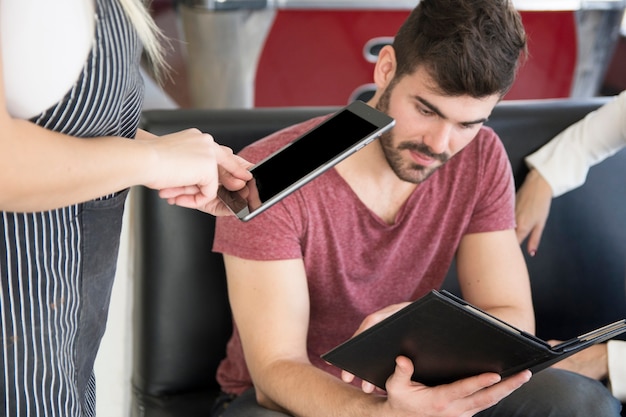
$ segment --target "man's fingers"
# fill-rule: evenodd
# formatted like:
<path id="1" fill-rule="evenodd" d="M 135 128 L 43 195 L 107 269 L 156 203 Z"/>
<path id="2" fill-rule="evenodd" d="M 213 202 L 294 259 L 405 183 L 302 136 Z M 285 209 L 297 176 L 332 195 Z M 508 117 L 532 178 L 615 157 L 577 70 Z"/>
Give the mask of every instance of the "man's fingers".
<path id="1" fill-rule="evenodd" d="M 404 385 L 408 385 L 412 383 L 411 379 L 414 371 L 414 366 L 410 359 L 404 356 L 397 356 L 396 361 L 395 371 L 386 383 L 395 383 Z"/>
<path id="2" fill-rule="evenodd" d="M 351 383 L 354 379 L 355 378 L 353 374 L 344 370 L 342 370 L 341 375 L 342 382 L 343 381 L 347 383 Z"/>

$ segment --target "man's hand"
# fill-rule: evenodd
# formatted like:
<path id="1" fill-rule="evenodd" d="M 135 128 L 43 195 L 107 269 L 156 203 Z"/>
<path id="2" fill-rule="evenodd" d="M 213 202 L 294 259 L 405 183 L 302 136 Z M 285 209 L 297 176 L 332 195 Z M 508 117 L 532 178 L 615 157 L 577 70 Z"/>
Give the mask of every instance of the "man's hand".
<path id="1" fill-rule="evenodd" d="M 444 417 L 448 416 L 461 417 L 468 417 L 494 405 L 530 379 L 531 371 L 524 371 L 503 380 L 496 373 L 486 373 L 454 382 L 454 383 L 431 387 L 412 381 L 414 366 L 410 359 L 401 355 L 396 360 L 396 367 L 394 373 L 386 382 L 387 400 L 382 406 L 391 408 L 389 415 L 405 415 L 429 417 Z M 389 306 L 367 316 L 356 331 L 355 336 L 410 304 L 406 302 Z M 364 380 L 361 384 L 362 391 L 366 393 L 383 392 L 375 386 Z M 341 378 L 345 383 L 351 383 L 354 379 L 354 375 L 346 371 L 342 371 Z"/>
<path id="2" fill-rule="evenodd" d="M 414 368 L 412 363 L 407 357 L 399 356 L 396 361 L 395 373 L 389 378 L 386 385 L 388 398 L 385 405 L 394 411 L 393 415 L 408 415 L 428 417 L 469 417 L 496 404 L 530 379 L 532 373 L 527 370 L 502 380 L 498 374 L 492 373 L 487 373 L 464 379 L 448 384 L 432 387 L 417 383 L 411 380 Z M 395 414 L 401 410 L 407 412 Z"/>

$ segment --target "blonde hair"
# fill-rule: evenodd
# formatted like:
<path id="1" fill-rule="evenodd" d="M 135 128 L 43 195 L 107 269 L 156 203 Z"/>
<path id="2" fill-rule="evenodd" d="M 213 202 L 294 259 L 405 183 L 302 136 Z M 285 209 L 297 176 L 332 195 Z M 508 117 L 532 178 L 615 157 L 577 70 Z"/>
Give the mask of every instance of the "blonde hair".
<path id="1" fill-rule="evenodd" d="M 165 51 L 164 44 L 167 40 L 150 15 L 142 0 L 119 0 L 122 7 L 134 26 L 143 45 L 145 54 L 151 66 L 157 81 L 161 81 L 164 73 L 169 67 L 165 59 Z"/>

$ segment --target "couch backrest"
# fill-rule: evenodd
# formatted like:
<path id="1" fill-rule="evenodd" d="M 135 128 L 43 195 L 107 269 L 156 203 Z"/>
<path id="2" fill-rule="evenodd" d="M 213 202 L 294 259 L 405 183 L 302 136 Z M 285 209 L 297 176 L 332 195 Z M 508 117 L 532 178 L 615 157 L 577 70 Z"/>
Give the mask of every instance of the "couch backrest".
<path id="1" fill-rule="evenodd" d="M 218 389 L 214 375 L 232 329 L 221 256 L 211 252 L 215 220 L 211 216 L 194 211 L 171 206 L 160 200 L 154 191 L 139 186 L 131 193 L 135 246 L 133 404 L 133 416 L 206 416 Z M 548 338 L 566 338 L 586 331 L 600 324 L 626 317 L 625 265 L 626 253 L 626 152 L 622 152 L 591 170 L 585 186 L 554 201 L 551 215 L 538 254 L 528 261 L 537 313 L 539 335 Z M 333 108 L 276 108 L 270 109 L 212 110 L 170 110 L 145 112 L 141 126 L 158 135 L 192 127 L 211 133 L 217 141 L 238 150 L 247 144 L 283 127 L 337 109 Z M 511 160 L 517 185 L 521 183 L 527 171 L 522 157 L 538 148 L 561 130 L 605 102 L 599 99 L 567 100 L 504 102 L 496 107 L 488 123 L 500 134 Z M 455 292 L 455 274 L 452 268 L 445 286 Z"/>

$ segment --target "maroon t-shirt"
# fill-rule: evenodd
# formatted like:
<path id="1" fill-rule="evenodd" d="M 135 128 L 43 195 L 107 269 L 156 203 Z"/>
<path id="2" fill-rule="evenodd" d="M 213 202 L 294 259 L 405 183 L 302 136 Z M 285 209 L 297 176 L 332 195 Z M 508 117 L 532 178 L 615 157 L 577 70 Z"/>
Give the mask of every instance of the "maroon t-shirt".
<path id="1" fill-rule="evenodd" d="M 490 128 L 483 127 L 473 141 L 415 189 L 398 214 L 396 224 L 388 225 L 364 205 L 335 169 L 331 169 L 249 222 L 242 222 L 233 217 L 218 218 L 214 247 L 214 251 L 254 260 L 303 259 L 307 273 L 311 310 L 307 344 L 310 361 L 317 367 L 338 376 L 340 371 L 320 359 L 321 354 L 351 337 L 366 315 L 391 304 L 413 300 L 441 286 L 460 241 L 465 234 L 511 229 L 515 227 L 514 208 L 515 191 L 510 165 L 502 143 Z M 239 336 L 235 331 L 228 345 L 227 356 L 218 369 L 218 380 L 225 392 L 239 394 L 252 385 L 245 363 Z M 294 139 L 322 120 L 317 118 L 276 133 L 246 148 L 240 155 L 253 162 L 258 161 Z"/>

